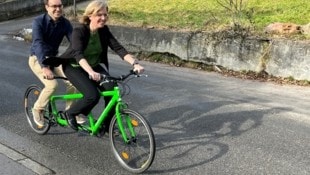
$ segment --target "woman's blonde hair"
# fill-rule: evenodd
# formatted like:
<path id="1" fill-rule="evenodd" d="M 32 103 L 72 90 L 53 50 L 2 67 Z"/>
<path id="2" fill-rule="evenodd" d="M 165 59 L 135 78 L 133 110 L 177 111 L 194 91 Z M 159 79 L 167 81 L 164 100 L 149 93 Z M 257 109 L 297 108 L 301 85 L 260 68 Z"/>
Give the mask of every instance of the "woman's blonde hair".
<path id="1" fill-rule="evenodd" d="M 98 14 L 96 13 L 103 8 L 107 8 L 106 9 L 108 12 L 108 7 L 106 2 L 103 0 L 95 0 L 91 2 L 90 2 L 86 8 L 83 14 L 80 18 L 79 22 L 83 24 L 89 24 L 90 22 L 89 16 L 94 14 Z"/>

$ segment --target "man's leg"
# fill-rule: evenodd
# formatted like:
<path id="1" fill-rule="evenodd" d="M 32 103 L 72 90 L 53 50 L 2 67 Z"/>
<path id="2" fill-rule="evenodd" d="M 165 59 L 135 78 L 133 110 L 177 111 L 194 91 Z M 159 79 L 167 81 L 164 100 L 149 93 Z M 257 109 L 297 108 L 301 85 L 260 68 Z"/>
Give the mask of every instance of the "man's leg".
<path id="1" fill-rule="evenodd" d="M 36 56 L 30 56 L 29 59 L 29 65 L 34 74 L 38 77 L 41 82 L 43 83 L 44 87 L 41 92 L 37 100 L 34 105 L 33 110 L 34 120 L 38 126 L 43 126 L 44 124 L 44 122 L 43 113 L 49 101 L 50 96 L 54 93 L 58 85 L 57 81 L 55 80 L 50 80 L 44 79 L 43 71 L 42 70 L 40 64 L 39 64 L 37 59 Z"/>

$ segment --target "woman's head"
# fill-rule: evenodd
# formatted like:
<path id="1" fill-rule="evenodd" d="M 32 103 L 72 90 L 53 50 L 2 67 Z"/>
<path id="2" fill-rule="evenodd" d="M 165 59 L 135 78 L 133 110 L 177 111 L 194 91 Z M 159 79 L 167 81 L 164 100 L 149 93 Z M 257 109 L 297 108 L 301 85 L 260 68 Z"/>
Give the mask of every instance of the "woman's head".
<path id="1" fill-rule="evenodd" d="M 97 27 L 95 28 L 99 28 L 104 26 L 108 19 L 108 7 L 106 2 L 102 0 L 95 0 L 90 3 L 89 3 L 84 12 L 80 20 L 81 23 L 85 24 L 89 24 L 95 26 Z"/>

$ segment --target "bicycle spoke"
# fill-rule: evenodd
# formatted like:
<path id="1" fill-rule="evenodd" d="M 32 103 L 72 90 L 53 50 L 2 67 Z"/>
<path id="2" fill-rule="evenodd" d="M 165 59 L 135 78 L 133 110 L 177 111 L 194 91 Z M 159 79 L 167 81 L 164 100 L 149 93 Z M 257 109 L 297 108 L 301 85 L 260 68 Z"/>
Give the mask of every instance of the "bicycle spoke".
<path id="1" fill-rule="evenodd" d="M 122 122 L 124 126 L 124 131 L 129 139 L 128 143 L 123 140 L 122 136 L 116 137 L 112 134 L 110 134 L 111 142 L 112 149 L 115 156 L 122 166 L 127 170 L 134 173 L 140 173 L 144 171 L 149 168 L 154 158 L 155 152 L 155 144 L 153 132 L 146 121 L 141 115 L 137 113 L 127 109 L 122 112 L 127 116 L 122 116 Z M 114 129 L 118 130 L 118 126 L 116 122 L 116 118 L 110 122 L 113 122 L 113 131 Z M 132 137 L 133 133 L 135 137 Z"/>

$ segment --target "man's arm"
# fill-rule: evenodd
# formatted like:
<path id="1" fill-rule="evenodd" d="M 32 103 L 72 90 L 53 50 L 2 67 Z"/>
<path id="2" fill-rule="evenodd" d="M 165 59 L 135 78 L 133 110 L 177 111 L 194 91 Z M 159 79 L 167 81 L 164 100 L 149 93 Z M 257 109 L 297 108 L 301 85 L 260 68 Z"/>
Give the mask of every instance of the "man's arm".
<path id="1" fill-rule="evenodd" d="M 32 34 L 33 46 L 35 53 L 36 56 L 40 65 L 41 65 L 43 73 L 45 78 L 49 79 L 53 79 L 54 75 L 49 66 L 45 65 L 42 63 L 46 55 L 46 48 L 48 47 L 44 41 L 43 34 L 43 27 L 42 23 L 40 23 L 38 18 L 34 20 L 32 26 Z"/>
<path id="2" fill-rule="evenodd" d="M 33 21 L 32 26 L 32 39 L 33 45 L 32 47 L 34 48 L 35 54 L 38 60 L 41 67 L 48 67 L 45 65 L 43 65 L 42 61 L 43 61 L 46 55 L 46 48 L 48 47 L 44 41 L 43 34 L 43 27 L 41 22 L 40 24 L 39 18 L 37 18 Z"/>

